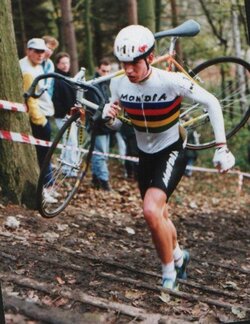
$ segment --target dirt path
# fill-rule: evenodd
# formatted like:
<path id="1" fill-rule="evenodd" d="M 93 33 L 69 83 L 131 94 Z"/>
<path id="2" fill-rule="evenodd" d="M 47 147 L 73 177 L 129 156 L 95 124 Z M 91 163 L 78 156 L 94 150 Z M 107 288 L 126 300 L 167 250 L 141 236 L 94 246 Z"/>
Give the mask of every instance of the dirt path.
<path id="1" fill-rule="evenodd" d="M 3 290 L 7 323 L 190 323 L 223 323 L 250 319 L 250 228 L 249 202 L 250 184 L 248 180 L 244 181 L 242 193 L 237 193 L 237 177 L 230 175 L 222 178 L 217 175 L 196 174 L 191 178 L 184 178 L 171 199 L 170 210 L 174 222 L 177 226 L 180 244 L 190 250 L 191 258 L 188 280 L 179 282 L 179 291 L 175 292 L 168 291 L 161 288 L 160 264 L 152 245 L 150 236 L 141 214 L 141 204 L 136 183 L 117 178 L 112 183 L 114 190 L 111 194 L 83 187 L 74 201 L 62 215 L 50 220 L 43 219 L 37 212 L 4 203 L 0 204 L 0 240 L 1 244 L 0 257 L 0 278 Z M 14 216 L 20 223 L 16 230 L 6 226 L 7 216 Z"/>

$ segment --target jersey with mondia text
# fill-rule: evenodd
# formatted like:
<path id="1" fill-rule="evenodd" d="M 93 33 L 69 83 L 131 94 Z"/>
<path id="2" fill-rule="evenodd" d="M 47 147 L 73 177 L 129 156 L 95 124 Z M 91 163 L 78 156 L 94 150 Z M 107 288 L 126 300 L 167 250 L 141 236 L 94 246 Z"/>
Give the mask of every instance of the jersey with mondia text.
<path id="1" fill-rule="evenodd" d="M 135 130 L 138 148 L 147 153 L 156 153 L 176 142 L 179 138 L 179 119 L 181 102 L 183 97 L 187 97 L 196 101 L 202 102 L 206 106 L 210 106 L 211 100 L 215 98 L 205 90 L 196 84 L 188 77 L 182 73 L 170 72 L 152 67 L 152 71 L 149 77 L 144 81 L 140 83 L 131 83 L 125 75 L 111 80 L 111 94 L 112 92 L 111 102 L 118 101 L 129 117 Z M 217 101 L 216 106 L 220 111 L 220 106 Z M 224 125 L 222 123 L 222 130 Z"/>

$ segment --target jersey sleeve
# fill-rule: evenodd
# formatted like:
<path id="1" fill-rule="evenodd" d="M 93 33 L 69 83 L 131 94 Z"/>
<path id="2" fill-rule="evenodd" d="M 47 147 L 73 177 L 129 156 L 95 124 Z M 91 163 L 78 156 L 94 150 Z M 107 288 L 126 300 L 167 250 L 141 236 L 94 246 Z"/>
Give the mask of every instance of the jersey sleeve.
<path id="1" fill-rule="evenodd" d="M 207 109 L 212 127 L 215 135 L 215 141 L 218 143 L 226 143 L 226 139 L 223 116 L 221 106 L 217 98 L 206 90 L 200 86 L 194 81 L 193 81 L 182 73 L 176 73 L 176 84 L 178 84 L 178 91 L 180 96 L 186 97 L 190 99 L 203 105 L 205 109 Z"/>

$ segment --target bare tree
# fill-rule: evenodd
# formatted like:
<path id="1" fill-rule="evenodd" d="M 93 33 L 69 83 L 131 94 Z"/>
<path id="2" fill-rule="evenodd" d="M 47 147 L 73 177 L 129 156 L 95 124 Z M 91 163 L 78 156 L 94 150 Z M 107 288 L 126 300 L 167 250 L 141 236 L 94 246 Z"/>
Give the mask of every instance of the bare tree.
<path id="1" fill-rule="evenodd" d="M 247 21 L 248 38 L 248 43 L 250 46 L 250 2 L 249 0 L 245 0 L 244 2 L 245 6 L 246 17 Z"/>
<path id="2" fill-rule="evenodd" d="M 224 46 L 224 52 L 226 52 L 227 46 L 227 40 L 223 37 L 221 28 L 218 28 L 216 25 L 216 20 L 213 19 L 212 14 L 208 9 L 206 1 L 202 0 L 199 0 L 199 1 L 204 12 L 208 22 L 210 25 L 214 35 L 215 35 L 220 42 L 220 44 Z M 224 23 L 222 22 L 221 22 L 222 24 Z"/>
<path id="3" fill-rule="evenodd" d="M 79 69 L 78 62 L 78 58 L 76 42 L 75 31 L 73 21 L 72 11 L 71 0 L 60 0 L 61 13 L 62 17 L 62 21 L 63 39 L 64 37 L 66 51 L 70 54 L 71 60 L 71 70 L 72 74 L 76 74 Z"/>
<path id="4" fill-rule="evenodd" d="M 2 194 L 9 200 L 18 204 L 23 203 L 31 208 L 35 208 L 36 195 L 35 195 L 38 176 L 38 168 L 35 149 L 30 145 L 26 145 L 10 141 L 0 140 L 0 185 L 2 190 Z M 1 84 L 0 91 L 0 99 L 16 102 L 23 102 L 22 93 L 23 93 L 22 84 L 21 73 L 19 65 L 15 40 L 10 0 L 0 0 L 0 14 L 1 18 L 0 31 L 2 47 L 0 45 L 0 80 Z M 27 114 L 2 110 L 0 112 L 0 130 L 4 130 L 21 133 L 31 133 L 29 121 Z"/>
<path id="5" fill-rule="evenodd" d="M 155 32 L 155 15 L 154 0 L 138 0 L 138 13 L 139 23 L 147 27 L 153 32 Z"/>
<path id="6" fill-rule="evenodd" d="M 137 7 L 137 0 L 128 0 L 128 23 L 129 25 L 134 24 L 138 24 Z"/>
<path id="7" fill-rule="evenodd" d="M 85 0 L 85 13 L 84 18 L 86 37 L 86 43 L 85 41 L 86 47 L 86 51 L 85 49 L 86 56 L 86 60 L 88 69 L 88 73 L 91 75 L 93 75 L 94 71 L 93 52 L 93 48 L 91 24 L 90 15 L 91 17 L 91 5 L 92 1 L 90 0 Z"/>
<path id="8" fill-rule="evenodd" d="M 171 7 L 171 11 L 172 15 L 171 14 L 172 20 L 172 26 L 174 27 L 178 26 L 179 23 L 178 18 L 178 12 L 176 2 L 176 0 L 170 0 Z M 182 61 L 182 53 L 179 40 L 177 40 L 176 43 L 175 51 L 176 51 L 177 60 L 180 62 Z"/>
<path id="9" fill-rule="evenodd" d="M 155 0 L 155 19 L 156 23 L 155 30 L 156 32 L 160 31 L 161 25 L 161 7 L 162 3 L 161 0 Z"/>

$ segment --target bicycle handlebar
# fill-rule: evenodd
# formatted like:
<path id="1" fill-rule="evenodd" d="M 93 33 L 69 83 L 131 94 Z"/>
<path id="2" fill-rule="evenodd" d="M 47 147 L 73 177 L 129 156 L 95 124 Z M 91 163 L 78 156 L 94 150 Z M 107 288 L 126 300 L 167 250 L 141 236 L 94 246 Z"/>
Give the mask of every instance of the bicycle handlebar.
<path id="1" fill-rule="evenodd" d="M 99 111 L 100 109 L 101 111 L 105 104 L 105 100 L 101 92 L 97 87 L 93 85 L 88 82 L 82 81 L 76 81 L 72 78 L 63 76 L 63 75 L 56 73 L 47 73 L 49 74 L 44 74 L 40 75 L 34 79 L 29 89 L 24 93 L 24 97 L 26 101 L 29 97 L 38 98 L 46 91 L 46 89 L 42 89 L 41 91 L 37 93 L 36 91 L 36 87 L 39 81 L 43 79 L 52 77 L 54 78 L 63 80 L 69 83 L 79 87 L 85 90 L 90 90 L 94 92 L 100 100 L 99 107 Z"/>

